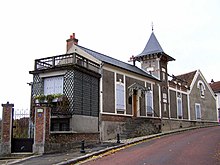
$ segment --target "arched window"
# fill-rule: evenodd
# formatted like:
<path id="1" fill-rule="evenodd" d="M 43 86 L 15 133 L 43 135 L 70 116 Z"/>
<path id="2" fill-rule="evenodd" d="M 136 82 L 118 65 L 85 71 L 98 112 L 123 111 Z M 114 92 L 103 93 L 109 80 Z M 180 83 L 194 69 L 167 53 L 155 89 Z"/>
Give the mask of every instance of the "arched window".
<path id="1" fill-rule="evenodd" d="M 205 85 L 204 84 L 200 79 L 197 84 L 197 87 L 200 91 L 200 95 L 203 99 L 205 96 Z"/>

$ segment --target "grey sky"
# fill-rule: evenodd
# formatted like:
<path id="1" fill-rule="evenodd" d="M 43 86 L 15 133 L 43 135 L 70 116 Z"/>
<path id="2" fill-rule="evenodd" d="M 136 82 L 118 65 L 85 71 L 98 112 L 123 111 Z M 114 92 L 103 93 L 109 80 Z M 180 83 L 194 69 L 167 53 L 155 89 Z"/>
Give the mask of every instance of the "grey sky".
<path id="1" fill-rule="evenodd" d="M 220 75 L 218 72 L 218 67 L 220 51 L 220 9 L 219 11 L 220 4 L 219 0 L 160 0 L 137 0 L 133 1 L 129 0 L 113 0 L 109 1 L 97 0 L 66 0 L 62 1 L 54 0 L 40 0 L 36 1 L 24 0 L 2 0 L 0 3 L 0 50 L 1 58 L 0 73 L 1 77 L 0 94 L 0 103 L 6 103 L 8 101 L 15 104 L 15 109 L 25 109 L 29 108 L 30 98 L 30 88 L 26 83 L 32 81 L 32 76 L 28 72 L 34 68 L 34 60 L 40 58 L 57 55 L 65 53 L 66 45 L 66 40 L 74 31 L 79 40 L 79 44 L 91 49 L 118 59 L 127 62 L 131 55 L 136 55 L 142 52 L 148 40 L 151 33 L 151 23 L 154 22 L 154 32 L 164 51 L 177 60 L 169 63 L 168 73 L 176 75 L 200 69 L 208 82 L 213 78 L 216 82 L 220 80 Z"/>

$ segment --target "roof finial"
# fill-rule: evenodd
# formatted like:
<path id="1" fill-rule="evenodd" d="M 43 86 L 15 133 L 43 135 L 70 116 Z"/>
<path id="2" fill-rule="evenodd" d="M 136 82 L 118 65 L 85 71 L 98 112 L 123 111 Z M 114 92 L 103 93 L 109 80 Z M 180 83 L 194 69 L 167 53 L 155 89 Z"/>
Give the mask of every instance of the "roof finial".
<path id="1" fill-rule="evenodd" d="M 154 30 L 153 26 L 154 27 L 153 22 L 152 21 L 152 33 Z"/>

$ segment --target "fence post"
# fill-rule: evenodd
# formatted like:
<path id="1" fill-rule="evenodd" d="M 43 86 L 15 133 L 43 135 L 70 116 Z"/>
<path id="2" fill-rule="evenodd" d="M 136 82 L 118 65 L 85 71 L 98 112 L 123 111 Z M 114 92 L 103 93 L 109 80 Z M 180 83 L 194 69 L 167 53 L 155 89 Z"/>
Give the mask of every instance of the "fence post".
<path id="1" fill-rule="evenodd" d="M 13 110 L 14 104 L 10 104 L 8 101 L 6 104 L 2 104 L 3 109 L 2 114 L 2 128 L 1 137 L 2 141 L 1 146 L 1 155 L 6 155 L 11 154 L 11 149 L 12 135 L 12 131 L 13 127 L 12 129 L 13 114 Z"/>

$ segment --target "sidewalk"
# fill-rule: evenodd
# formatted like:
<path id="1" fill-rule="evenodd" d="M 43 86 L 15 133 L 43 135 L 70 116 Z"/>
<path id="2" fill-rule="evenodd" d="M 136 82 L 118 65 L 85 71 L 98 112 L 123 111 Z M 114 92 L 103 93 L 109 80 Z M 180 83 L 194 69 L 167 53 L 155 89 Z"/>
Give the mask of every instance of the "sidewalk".
<path id="1" fill-rule="evenodd" d="M 198 128 L 203 128 L 201 127 L 192 127 L 190 128 L 185 128 L 177 130 L 163 132 L 163 133 L 139 137 L 130 139 L 120 140 L 120 144 L 119 142 L 118 144 L 116 140 L 108 141 L 98 144 L 91 145 L 86 147 L 85 149 L 85 153 L 80 153 L 80 148 L 77 148 L 73 150 L 68 151 L 64 153 L 45 154 L 41 155 L 34 155 L 23 158 L 15 159 L 0 160 L 0 164 L 5 164 L 12 165 L 10 164 L 17 165 L 40 165 L 38 164 L 47 165 L 55 164 L 57 165 L 61 165 L 77 163 L 77 162 L 103 154 L 109 151 L 110 153 L 110 151 L 114 152 L 114 150 L 119 149 L 126 146 L 140 142 L 145 140 L 154 138 L 174 133 L 190 130 Z"/>

